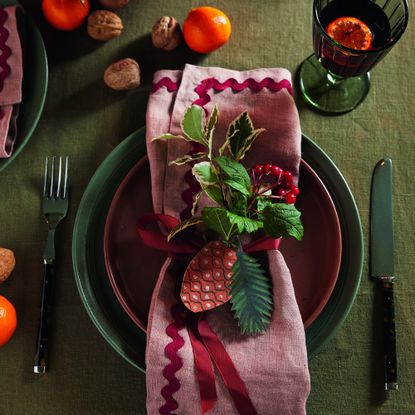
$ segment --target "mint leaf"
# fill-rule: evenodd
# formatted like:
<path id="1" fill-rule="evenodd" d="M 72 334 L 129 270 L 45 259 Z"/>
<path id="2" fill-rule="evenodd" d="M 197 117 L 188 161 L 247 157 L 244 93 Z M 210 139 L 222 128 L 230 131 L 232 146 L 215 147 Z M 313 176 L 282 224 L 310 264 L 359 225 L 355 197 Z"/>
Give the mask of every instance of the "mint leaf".
<path id="1" fill-rule="evenodd" d="M 302 239 L 304 231 L 300 218 L 301 214 L 295 207 L 294 204 L 276 203 L 272 205 L 266 206 L 263 211 L 263 219 L 264 229 L 267 234 L 273 238 L 292 236 L 298 240 Z"/>
<path id="2" fill-rule="evenodd" d="M 217 122 L 218 114 L 218 109 L 217 105 L 215 105 L 206 124 L 205 130 L 205 135 L 208 145 L 208 156 L 210 160 L 212 158 L 213 146 L 213 133 Z"/>
<path id="3" fill-rule="evenodd" d="M 273 309 L 272 286 L 270 279 L 265 274 L 257 260 L 249 256 L 239 248 L 237 252 L 237 260 L 232 269 L 233 276 L 230 291 L 232 310 L 238 320 L 241 332 L 244 334 L 254 335 L 265 332 L 268 325 L 269 325 Z"/>
<path id="4" fill-rule="evenodd" d="M 169 232 L 167 239 L 169 241 L 176 235 L 180 232 L 189 227 L 203 222 L 203 219 L 200 217 L 195 217 L 191 218 L 181 222 Z"/>
<path id="5" fill-rule="evenodd" d="M 248 233 L 253 233 L 257 231 L 263 227 L 263 225 L 262 221 L 259 221 L 238 215 L 234 213 L 228 211 L 228 215 L 229 219 L 232 224 L 236 225 L 239 234 Z"/>
<path id="6" fill-rule="evenodd" d="M 231 221 L 229 217 L 229 213 L 225 208 L 213 207 L 205 207 L 202 211 L 202 216 L 203 220 L 208 227 L 213 230 L 222 235 L 225 240 L 229 240 L 233 233 L 234 229 L 234 225 Z"/>
<path id="7" fill-rule="evenodd" d="M 230 205 L 229 210 L 234 213 L 241 216 L 247 216 L 248 198 L 244 195 L 239 192 L 232 192 L 230 196 Z"/>
<path id="8" fill-rule="evenodd" d="M 215 157 L 214 161 L 218 164 L 220 168 L 225 174 L 229 176 L 229 179 L 233 182 L 233 186 L 229 186 L 235 188 L 234 183 L 238 183 L 242 187 L 250 194 L 250 177 L 244 166 L 236 161 L 228 157 L 225 156 Z M 242 191 L 237 189 L 235 190 Z"/>
<path id="9" fill-rule="evenodd" d="M 192 172 L 196 179 L 200 184 L 202 188 L 209 185 L 219 185 L 217 176 L 213 170 L 210 161 L 203 161 L 193 165 Z"/>
<path id="10" fill-rule="evenodd" d="M 183 131 L 186 136 L 190 141 L 195 141 L 207 145 L 207 142 L 205 137 L 203 125 L 204 125 L 204 111 L 202 107 L 193 105 L 187 109 L 181 122 L 181 126 Z"/>
<path id="11" fill-rule="evenodd" d="M 178 158 L 175 160 L 169 162 L 169 165 L 174 165 L 172 164 L 179 165 L 183 165 L 206 157 L 208 155 L 204 152 L 199 152 L 192 154 L 183 156 L 183 157 Z"/>
<path id="12" fill-rule="evenodd" d="M 247 196 L 250 196 L 250 191 L 246 189 L 245 185 L 239 182 L 232 179 L 228 179 L 223 182 L 227 185 L 227 186 L 234 189 L 243 194 Z"/>
<path id="13" fill-rule="evenodd" d="M 271 206 L 274 204 L 270 198 L 259 196 L 256 200 L 256 209 L 257 211 L 262 212 L 267 206 Z"/>
<path id="14" fill-rule="evenodd" d="M 245 111 L 237 117 L 229 126 L 227 132 L 227 139 L 229 139 L 229 148 L 232 155 L 236 158 L 238 154 L 243 147 L 246 140 L 252 133 L 254 129 L 252 122 L 247 111 Z"/>

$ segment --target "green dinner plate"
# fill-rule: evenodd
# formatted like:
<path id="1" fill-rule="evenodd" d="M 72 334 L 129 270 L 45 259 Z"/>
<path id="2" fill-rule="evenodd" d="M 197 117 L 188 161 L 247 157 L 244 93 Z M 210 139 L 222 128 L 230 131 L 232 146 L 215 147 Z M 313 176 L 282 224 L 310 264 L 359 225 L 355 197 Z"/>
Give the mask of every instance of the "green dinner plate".
<path id="1" fill-rule="evenodd" d="M 20 31 L 22 44 L 23 62 L 23 73 L 22 100 L 17 121 L 17 136 L 12 156 L 6 159 L 0 158 L 0 171 L 6 168 L 18 155 L 23 149 L 31 137 L 39 121 L 44 105 L 46 96 L 48 80 L 48 66 L 46 53 L 43 41 L 40 33 L 33 20 L 26 13 L 24 16 L 24 23 L 20 25 L 23 31 Z M 14 0 L 0 0 L 0 7 L 20 4 Z"/>
<path id="2" fill-rule="evenodd" d="M 112 151 L 97 170 L 90 182 L 84 194 L 79 207 L 74 227 L 72 251 L 76 283 L 86 310 L 99 331 L 113 348 L 138 369 L 144 371 L 145 363 L 144 359 L 146 340 L 145 334 L 138 328 L 123 310 L 112 289 L 106 271 L 104 260 L 104 227 L 109 207 L 115 192 L 127 173 L 146 152 L 144 127 L 128 137 Z M 302 158 L 314 169 L 326 186 L 336 206 L 342 230 L 342 260 L 338 278 L 330 299 L 319 316 L 306 330 L 307 347 L 309 358 L 314 357 L 334 335 L 347 316 L 354 301 L 359 286 L 363 264 L 363 239 L 359 214 L 352 194 L 343 176 L 327 155 L 307 137 L 303 135 L 302 148 Z"/>

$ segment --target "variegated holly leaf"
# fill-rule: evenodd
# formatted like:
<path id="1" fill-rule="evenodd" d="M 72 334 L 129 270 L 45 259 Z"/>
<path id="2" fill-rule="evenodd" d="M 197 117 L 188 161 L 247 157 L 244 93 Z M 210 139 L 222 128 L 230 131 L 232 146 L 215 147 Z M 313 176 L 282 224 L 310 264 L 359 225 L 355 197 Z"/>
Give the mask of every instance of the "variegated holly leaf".
<path id="1" fill-rule="evenodd" d="M 175 160 L 169 162 L 169 165 L 184 165 L 188 163 L 196 161 L 206 157 L 208 155 L 204 152 L 197 152 L 197 153 L 186 155 Z"/>
<path id="2" fill-rule="evenodd" d="M 186 137 L 191 141 L 195 141 L 207 146 L 207 141 L 205 136 L 204 125 L 205 120 L 204 117 L 204 111 L 202 107 L 196 105 L 192 105 L 187 109 L 181 122 L 181 127 Z"/>
<path id="3" fill-rule="evenodd" d="M 229 140 L 229 148 L 232 155 L 236 158 L 240 151 L 242 149 L 247 138 L 253 133 L 254 129 L 252 122 L 247 111 L 244 111 L 229 125 L 227 133 L 227 140 Z"/>
<path id="4" fill-rule="evenodd" d="M 262 129 L 257 129 L 253 131 L 251 135 L 247 137 L 242 146 L 238 152 L 235 156 L 236 160 L 242 160 L 246 153 L 251 147 L 253 143 L 256 139 L 262 132 L 266 131 L 265 129 L 261 128 Z"/>
<path id="5" fill-rule="evenodd" d="M 206 124 L 205 129 L 205 135 L 208 145 L 208 156 L 210 160 L 212 158 L 213 146 L 213 134 L 218 117 L 218 109 L 217 105 L 215 105 Z"/>
<path id="6" fill-rule="evenodd" d="M 228 147 L 229 149 L 230 143 L 230 141 L 234 135 L 235 135 L 240 131 L 238 130 L 234 130 L 232 135 L 227 135 L 224 143 L 219 149 L 219 155 L 222 156 L 225 152 Z M 229 130 L 228 131 L 229 133 Z"/>
<path id="7" fill-rule="evenodd" d="M 195 194 L 193 198 L 193 202 L 191 211 L 191 215 L 194 216 L 196 213 L 198 206 L 199 201 L 204 192 L 203 191 L 203 190 Z"/>
<path id="8" fill-rule="evenodd" d="M 203 219 L 200 217 L 193 217 L 191 218 L 181 222 L 169 232 L 167 239 L 169 241 L 177 234 L 185 229 L 203 222 Z"/>
<path id="9" fill-rule="evenodd" d="M 166 133 L 156 137 L 152 138 L 151 141 L 162 140 L 179 139 L 187 141 L 191 141 L 188 138 L 180 135 L 176 135 L 168 133 Z"/>
<path id="10" fill-rule="evenodd" d="M 257 260 L 244 253 L 240 247 L 237 252 L 237 259 L 232 268 L 232 281 L 230 291 L 232 309 L 243 334 L 256 335 L 265 332 L 270 322 L 273 309 L 272 286 L 271 282 L 257 261 Z"/>
<path id="11" fill-rule="evenodd" d="M 217 176 L 215 172 L 212 168 L 212 164 L 208 161 L 203 161 L 193 165 L 192 172 L 196 179 L 198 181 L 202 188 L 211 185 L 219 185 Z"/>

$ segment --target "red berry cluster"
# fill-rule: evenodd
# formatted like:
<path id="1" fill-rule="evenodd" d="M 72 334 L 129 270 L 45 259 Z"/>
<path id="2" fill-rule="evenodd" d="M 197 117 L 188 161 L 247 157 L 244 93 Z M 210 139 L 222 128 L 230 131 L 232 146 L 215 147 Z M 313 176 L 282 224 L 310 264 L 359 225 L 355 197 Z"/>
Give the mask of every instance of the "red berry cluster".
<path id="1" fill-rule="evenodd" d="M 252 170 L 254 192 L 256 196 L 260 195 L 267 196 L 264 194 L 270 190 L 274 190 L 274 194 L 268 197 L 277 198 L 286 203 L 291 204 L 295 203 L 296 198 L 300 191 L 298 187 L 292 184 L 293 177 L 291 172 L 282 170 L 280 167 L 270 164 L 266 164 L 262 165 L 256 165 Z"/>

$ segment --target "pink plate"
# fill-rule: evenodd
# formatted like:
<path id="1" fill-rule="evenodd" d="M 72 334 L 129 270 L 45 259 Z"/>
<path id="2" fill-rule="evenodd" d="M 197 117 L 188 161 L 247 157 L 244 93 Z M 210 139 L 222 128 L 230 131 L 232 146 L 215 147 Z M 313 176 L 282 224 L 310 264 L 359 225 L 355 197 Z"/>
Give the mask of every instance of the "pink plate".
<path id="1" fill-rule="evenodd" d="M 136 221 L 142 214 L 152 212 L 150 176 L 148 161 L 145 156 L 130 171 L 124 179 L 115 194 L 110 207 L 105 226 L 104 243 L 104 251 L 106 268 L 113 290 L 124 310 L 139 328 L 146 332 L 147 320 L 152 294 L 161 267 L 166 257 L 165 253 L 145 246 L 136 233 Z M 336 209 L 326 188 L 315 172 L 306 162 L 302 161 L 300 172 L 300 193 L 296 206 L 302 213 L 302 220 L 305 231 L 303 241 L 297 241 L 293 238 L 284 238 L 279 247 L 291 271 L 298 304 L 306 328 L 316 319 L 329 299 L 336 282 L 341 260 L 341 231 Z"/>

